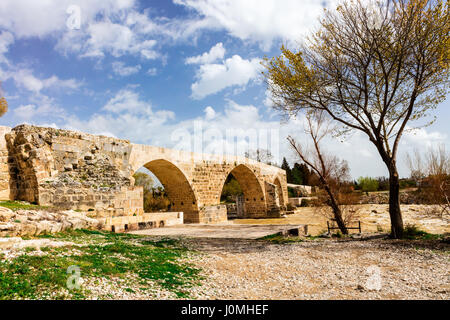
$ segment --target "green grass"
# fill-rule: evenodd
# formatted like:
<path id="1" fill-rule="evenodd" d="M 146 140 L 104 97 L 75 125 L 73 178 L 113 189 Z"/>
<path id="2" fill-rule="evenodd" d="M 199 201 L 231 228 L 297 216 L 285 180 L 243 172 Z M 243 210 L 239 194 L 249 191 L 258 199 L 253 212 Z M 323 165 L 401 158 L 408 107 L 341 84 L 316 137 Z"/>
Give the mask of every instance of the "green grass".
<path id="1" fill-rule="evenodd" d="M 40 236 L 43 238 L 54 238 L 60 241 L 90 242 L 86 245 L 81 247 L 43 248 L 45 255 L 41 256 L 31 255 L 26 253 L 10 261 L 0 261 L 0 299 L 84 299 L 89 292 L 83 288 L 70 290 L 66 289 L 66 283 L 69 276 L 67 272 L 68 267 L 75 265 L 81 269 L 81 278 L 96 277 L 104 278 L 117 277 L 125 279 L 132 274 L 139 279 L 138 285 L 144 289 L 155 283 L 164 289 L 174 293 L 178 297 L 189 297 L 189 288 L 198 284 L 201 278 L 199 274 L 200 270 L 187 263 L 181 261 L 189 251 L 174 240 L 166 240 L 152 241 L 139 236 L 98 231 L 77 230 L 53 235 Z M 58 292 L 56 296 L 51 296 L 51 292 Z M 129 292 L 134 289 L 123 288 Z"/>
<path id="2" fill-rule="evenodd" d="M 444 235 L 438 234 L 431 234 L 422 230 L 421 230 L 415 225 L 406 225 L 404 229 L 403 239 L 414 240 L 435 240 L 442 239 Z"/>
<path id="3" fill-rule="evenodd" d="M 41 206 L 24 202 L 14 201 L 1 201 L 0 204 L 0 206 L 8 208 L 14 211 L 23 210 L 34 210 L 47 209 L 50 207 Z"/>

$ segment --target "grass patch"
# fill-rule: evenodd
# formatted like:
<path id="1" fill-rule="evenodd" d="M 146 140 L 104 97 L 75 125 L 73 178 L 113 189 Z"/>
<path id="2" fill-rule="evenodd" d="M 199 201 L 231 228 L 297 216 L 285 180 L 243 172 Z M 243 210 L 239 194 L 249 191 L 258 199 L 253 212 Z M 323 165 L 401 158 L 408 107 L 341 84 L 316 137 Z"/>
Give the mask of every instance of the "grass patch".
<path id="1" fill-rule="evenodd" d="M 23 210 L 37 210 L 48 209 L 49 207 L 32 204 L 24 202 L 14 201 L 0 201 L 0 206 L 8 208 L 14 211 Z"/>
<path id="2" fill-rule="evenodd" d="M 438 240 L 443 238 L 443 235 L 439 234 L 432 234 L 425 231 L 421 230 L 415 225 L 406 225 L 404 229 L 403 238 L 403 239 L 412 240 Z"/>
<path id="3" fill-rule="evenodd" d="M 168 240 L 152 241 L 139 236 L 98 231 L 77 230 L 53 235 L 41 236 L 47 238 L 54 238 L 60 241 L 83 241 L 88 245 L 57 248 L 45 248 L 43 256 L 24 254 L 10 261 L 0 261 L 0 299 L 84 299 L 89 292 L 84 288 L 70 290 L 66 288 L 68 278 L 67 269 L 71 266 L 76 266 L 80 268 L 82 278 L 96 277 L 103 278 L 119 277 L 124 278 L 130 275 L 136 276 L 142 288 L 155 283 L 164 289 L 174 293 L 179 297 L 189 297 L 189 288 L 200 284 L 199 270 L 182 261 L 189 251 L 174 240 Z M 129 292 L 133 289 L 123 288 Z"/>

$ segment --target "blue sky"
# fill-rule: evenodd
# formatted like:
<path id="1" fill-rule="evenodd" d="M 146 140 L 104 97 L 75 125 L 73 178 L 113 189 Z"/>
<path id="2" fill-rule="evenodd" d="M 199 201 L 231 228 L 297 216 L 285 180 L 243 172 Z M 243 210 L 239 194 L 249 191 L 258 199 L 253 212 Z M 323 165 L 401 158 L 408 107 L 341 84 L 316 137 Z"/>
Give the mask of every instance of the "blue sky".
<path id="1" fill-rule="evenodd" d="M 265 85 L 260 75 L 261 70 L 260 61 L 263 57 L 278 55 L 282 43 L 294 46 L 313 30 L 318 16 L 325 7 L 332 8 L 336 1 L 298 0 L 251 0 L 241 1 L 185 0 L 161 1 L 113 0 L 94 1 L 84 0 L 50 0 L 46 1 L 2 0 L 0 4 L 0 81 L 9 105 L 9 112 L 0 119 L 0 125 L 13 127 L 22 123 L 63 128 L 113 136 L 139 143 L 178 148 L 189 149 L 190 143 L 180 143 L 180 136 L 194 133 L 195 123 L 201 123 L 203 131 L 225 136 L 227 129 L 246 130 L 251 129 L 260 134 L 272 134 L 270 130 L 276 130 L 279 139 L 269 138 L 276 146 L 274 154 L 280 157 L 285 156 L 292 162 L 296 158 L 284 140 L 289 133 L 303 140 L 303 123 L 300 119 L 281 124 L 279 115 L 270 108 Z M 326 149 L 348 160 L 354 177 L 362 175 L 384 176 L 386 172 L 375 150 L 364 136 L 356 134 L 344 142 L 328 139 L 325 143 Z M 436 110 L 437 121 L 431 126 L 405 135 L 398 159 L 402 176 L 408 174 L 403 160 L 405 152 L 443 143 L 448 145 L 450 104 L 447 100 Z M 216 149 L 217 141 L 211 140 L 208 151 Z"/>

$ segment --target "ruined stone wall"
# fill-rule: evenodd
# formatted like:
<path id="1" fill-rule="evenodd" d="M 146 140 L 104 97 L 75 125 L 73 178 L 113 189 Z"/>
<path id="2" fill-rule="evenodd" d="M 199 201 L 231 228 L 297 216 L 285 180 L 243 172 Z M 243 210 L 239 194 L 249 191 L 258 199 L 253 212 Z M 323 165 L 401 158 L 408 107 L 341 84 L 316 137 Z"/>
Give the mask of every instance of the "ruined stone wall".
<path id="1" fill-rule="evenodd" d="M 11 181 L 17 191 L 14 198 L 46 206 L 53 206 L 64 209 L 74 209 L 96 212 L 98 217 L 143 214 L 143 191 L 141 187 L 132 187 L 131 169 L 128 163 L 131 146 L 128 141 L 51 128 L 43 128 L 25 125 L 21 125 L 13 129 L 6 137 L 12 170 Z"/>
<path id="2" fill-rule="evenodd" d="M 11 128 L 7 127 L 0 126 L 0 200 L 10 200 L 14 198 L 14 191 L 11 192 L 10 183 L 10 172 L 8 161 L 9 157 L 8 153 L 7 144 L 5 139 L 5 135 L 11 131 Z"/>

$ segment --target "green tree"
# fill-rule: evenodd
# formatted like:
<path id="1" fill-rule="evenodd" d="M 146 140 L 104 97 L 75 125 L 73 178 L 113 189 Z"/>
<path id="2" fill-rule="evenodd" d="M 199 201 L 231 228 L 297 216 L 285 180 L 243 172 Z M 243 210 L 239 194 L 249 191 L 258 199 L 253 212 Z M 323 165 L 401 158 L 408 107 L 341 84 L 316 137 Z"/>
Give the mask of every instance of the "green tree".
<path id="1" fill-rule="evenodd" d="M 282 163 L 281 169 L 285 170 L 286 172 L 287 183 L 293 183 L 292 172 L 290 167 L 285 157 L 284 156 Z"/>
<path id="2" fill-rule="evenodd" d="M 292 171 L 292 176 L 293 184 L 302 185 L 306 183 L 304 177 L 304 173 L 298 163 L 295 163 L 293 168 Z"/>
<path id="3" fill-rule="evenodd" d="M 167 211 L 170 204 L 170 201 L 164 189 L 159 186 L 154 188 L 155 183 L 151 176 L 144 172 L 136 172 L 133 176 L 136 186 L 142 186 L 144 190 L 144 212 Z"/>
<path id="4" fill-rule="evenodd" d="M 238 182 L 233 175 L 230 174 L 227 178 L 227 179 L 224 185 L 221 196 L 221 201 L 227 201 L 229 197 L 233 197 L 244 194 Z"/>
<path id="5" fill-rule="evenodd" d="M 361 177 L 359 178 L 358 179 L 358 184 L 363 192 L 371 192 L 378 191 L 379 185 L 379 183 L 377 179 L 375 179 L 368 177 Z"/>
<path id="6" fill-rule="evenodd" d="M 266 76 L 274 107 L 293 117 L 300 112 L 315 110 L 324 111 L 341 126 L 341 135 L 353 130 L 364 133 L 376 148 L 389 173 L 390 192 L 389 211 L 391 222 L 391 237 L 400 239 L 403 234 L 403 223 L 399 199 L 399 176 L 397 168 L 397 152 L 401 138 L 406 128 L 411 127 L 410 122 L 422 118 L 446 98 L 449 86 L 450 36 L 449 2 L 444 0 L 363 0 L 345 1 L 334 11 L 326 11 L 320 22 L 320 28 L 295 53 L 282 46 L 282 55 L 265 61 Z"/>
<path id="7" fill-rule="evenodd" d="M 149 192 L 152 191 L 153 185 L 154 187 L 154 182 L 150 175 L 147 174 L 143 172 L 136 172 L 133 176 L 133 177 L 135 180 L 135 185 L 144 187 L 144 193 L 145 191 Z"/>

